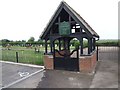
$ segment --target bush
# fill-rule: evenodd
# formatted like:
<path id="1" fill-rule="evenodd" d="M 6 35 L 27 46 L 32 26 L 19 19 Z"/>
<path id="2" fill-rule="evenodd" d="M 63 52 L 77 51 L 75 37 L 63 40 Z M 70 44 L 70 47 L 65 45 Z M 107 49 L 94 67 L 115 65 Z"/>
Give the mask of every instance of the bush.
<path id="1" fill-rule="evenodd" d="M 83 48 L 89 47 L 88 46 L 88 42 L 87 41 L 83 41 Z"/>
<path id="2" fill-rule="evenodd" d="M 79 41 L 75 41 L 74 43 L 75 49 L 78 49 L 80 45 L 80 42 Z"/>

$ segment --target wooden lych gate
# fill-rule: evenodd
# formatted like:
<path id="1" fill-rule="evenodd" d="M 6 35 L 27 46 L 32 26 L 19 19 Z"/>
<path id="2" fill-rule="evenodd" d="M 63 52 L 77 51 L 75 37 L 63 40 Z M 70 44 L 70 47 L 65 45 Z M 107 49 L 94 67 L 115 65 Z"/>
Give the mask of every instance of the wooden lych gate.
<path id="1" fill-rule="evenodd" d="M 99 35 L 94 31 L 82 17 L 67 4 L 66 2 L 62 1 L 55 12 L 51 19 L 44 30 L 41 36 L 40 35 L 41 39 L 45 40 L 45 53 L 44 64 L 47 70 L 48 69 L 60 69 L 76 71 L 80 71 L 82 68 L 80 65 L 82 64 L 80 61 L 80 57 L 84 56 L 85 58 L 85 55 L 83 55 L 83 40 L 84 38 L 88 40 L 88 52 L 86 56 L 91 56 L 90 58 L 93 58 L 92 55 L 94 56 L 95 48 L 95 41 L 99 39 Z M 74 49 L 75 50 L 70 50 L 70 41 L 74 39 L 75 38 L 80 42 L 80 46 L 79 47 Z M 56 50 L 55 46 L 55 42 L 58 41 L 58 47 Z M 48 41 L 50 41 L 50 51 L 48 51 Z M 74 54 L 74 57 L 71 56 Z M 92 65 L 94 62 L 91 64 Z M 93 59 L 89 59 L 91 60 Z M 79 68 L 81 67 L 81 69 Z"/>

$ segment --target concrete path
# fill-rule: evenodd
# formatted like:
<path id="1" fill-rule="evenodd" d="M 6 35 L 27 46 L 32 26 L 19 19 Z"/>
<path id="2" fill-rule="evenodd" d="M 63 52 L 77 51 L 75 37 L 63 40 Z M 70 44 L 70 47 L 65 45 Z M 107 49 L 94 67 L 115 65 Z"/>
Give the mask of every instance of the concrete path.
<path id="1" fill-rule="evenodd" d="M 44 77 L 43 77 L 41 82 L 39 83 L 38 88 L 89 88 L 91 84 L 92 80 L 94 76 L 94 74 L 90 73 L 89 74 L 85 74 L 77 72 L 70 71 L 56 70 L 46 70 L 46 72 L 44 72 Z"/>
<path id="2" fill-rule="evenodd" d="M 99 50 L 99 65 L 97 67 L 96 73 L 93 80 L 91 86 L 89 87 L 94 88 L 118 88 L 118 47 L 106 47 L 108 48 L 104 47 L 100 47 Z"/>
<path id="3" fill-rule="evenodd" d="M 118 88 L 118 64 L 111 61 L 106 61 L 108 60 L 104 61 L 99 61 L 99 64 L 98 69 L 94 77 L 91 85 L 90 88 Z"/>

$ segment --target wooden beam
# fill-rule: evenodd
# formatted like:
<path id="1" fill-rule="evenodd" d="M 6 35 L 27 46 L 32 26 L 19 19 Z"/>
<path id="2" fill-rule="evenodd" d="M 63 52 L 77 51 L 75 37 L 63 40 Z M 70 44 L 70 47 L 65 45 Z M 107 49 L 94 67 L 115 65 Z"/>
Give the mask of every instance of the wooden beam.
<path id="1" fill-rule="evenodd" d="M 55 41 L 53 41 L 53 60 L 55 57 Z"/>
<path id="2" fill-rule="evenodd" d="M 92 38 L 88 38 L 88 54 L 91 54 L 92 50 Z"/>
<path id="3" fill-rule="evenodd" d="M 73 33 L 68 36 L 72 38 L 72 37 L 76 38 L 74 37 L 78 38 L 82 38 L 80 37 L 85 38 L 89 38 L 87 34 L 84 32 L 82 34 L 80 32 L 74 33 Z M 51 34 L 53 35 L 49 36 L 53 38 L 53 41 L 58 38 L 62 38 L 62 36 L 58 34 Z"/>
<path id="4" fill-rule="evenodd" d="M 66 49 L 65 40 L 65 38 L 63 38 L 63 48 Z"/>
<path id="5" fill-rule="evenodd" d="M 80 29 L 79 28 L 75 28 L 75 32 L 80 32 Z"/>
<path id="6" fill-rule="evenodd" d="M 95 50 L 95 38 L 93 38 L 93 50 Z"/>
<path id="7" fill-rule="evenodd" d="M 59 50 L 61 50 L 61 41 L 62 40 L 58 39 L 59 43 Z"/>
<path id="8" fill-rule="evenodd" d="M 58 24 L 60 24 L 60 20 L 61 20 L 59 15 L 58 20 Z"/>
<path id="9" fill-rule="evenodd" d="M 71 21 L 71 24 L 76 24 L 76 22 L 75 21 Z M 59 23 L 55 23 L 55 25 L 59 25 Z"/>
<path id="10" fill-rule="evenodd" d="M 53 42 L 54 41 L 50 40 L 50 50 L 52 54 L 53 52 Z"/>
<path id="11" fill-rule="evenodd" d="M 69 14 L 69 17 L 70 29 L 72 28 L 71 21 L 71 16 Z M 72 33 L 72 30 L 70 30 L 70 33 Z"/>
<path id="12" fill-rule="evenodd" d="M 69 22 L 71 25 L 71 16 L 69 14 Z"/>
<path id="13" fill-rule="evenodd" d="M 80 47 L 81 45 L 80 51 L 81 56 L 83 53 L 83 38 L 80 38 Z"/>
<path id="14" fill-rule="evenodd" d="M 82 33 L 82 34 L 78 32 L 76 33 L 74 33 L 69 36 L 71 37 L 75 37 L 82 38 L 80 37 L 84 38 L 88 38 L 88 35 L 86 33 Z"/>
<path id="15" fill-rule="evenodd" d="M 82 33 L 82 27 L 80 27 L 80 33 Z"/>
<path id="16" fill-rule="evenodd" d="M 47 54 L 47 40 L 45 40 L 45 54 Z"/>

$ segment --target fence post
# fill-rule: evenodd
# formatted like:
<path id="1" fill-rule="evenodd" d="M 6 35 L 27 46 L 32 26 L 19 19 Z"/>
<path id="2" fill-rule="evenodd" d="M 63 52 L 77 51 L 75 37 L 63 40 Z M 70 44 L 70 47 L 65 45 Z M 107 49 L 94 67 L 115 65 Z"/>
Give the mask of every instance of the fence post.
<path id="1" fill-rule="evenodd" d="M 97 62 L 98 60 L 98 44 L 97 46 Z"/>
<path id="2" fill-rule="evenodd" d="M 16 61 L 18 64 L 18 52 L 16 52 Z"/>

